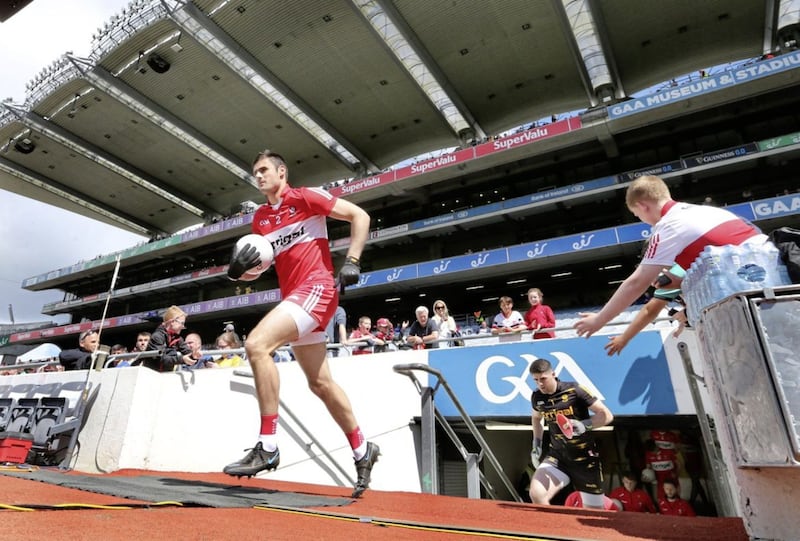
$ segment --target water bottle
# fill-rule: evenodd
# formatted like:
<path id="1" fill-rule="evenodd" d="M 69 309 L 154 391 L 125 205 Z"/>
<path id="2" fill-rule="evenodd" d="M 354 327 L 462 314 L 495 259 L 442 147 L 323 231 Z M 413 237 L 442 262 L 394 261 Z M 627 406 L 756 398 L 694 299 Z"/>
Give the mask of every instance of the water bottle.
<path id="1" fill-rule="evenodd" d="M 708 251 L 707 265 L 707 269 L 706 273 L 709 286 L 709 298 L 705 306 L 715 303 L 727 297 L 731 294 L 733 289 L 728 281 L 726 273 L 722 263 L 722 257 L 724 252 L 718 247 L 711 247 Z"/>

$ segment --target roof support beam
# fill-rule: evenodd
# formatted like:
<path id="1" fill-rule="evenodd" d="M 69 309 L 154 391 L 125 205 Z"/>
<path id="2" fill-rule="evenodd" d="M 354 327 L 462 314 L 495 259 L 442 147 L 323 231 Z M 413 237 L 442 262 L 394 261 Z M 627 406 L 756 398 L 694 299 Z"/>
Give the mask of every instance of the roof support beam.
<path id="1" fill-rule="evenodd" d="M 460 98 L 453 90 L 452 86 L 419 41 L 413 34 L 397 11 L 378 0 L 352 0 L 354 4 L 421 89 L 464 144 L 471 143 L 466 139 L 484 138 L 485 133 Z"/>
<path id="2" fill-rule="evenodd" d="M 571 51 L 589 99 L 590 107 L 594 107 L 613 100 L 617 91 L 614 85 L 620 83 L 619 78 L 613 80 L 605 52 L 599 36 L 595 19 L 588 0 L 552 0 L 555 12 L 559 15 L 562 25 L 572 38 L 569 42 Z"/>
<path id="3" fill-rule="evenodd" d="M 147 224 L 141 222 L 130 216 L 120 212 L 115 209 L 110 209 L 101 202 L 73 190 L 51 179 L 13 162 L 4 157 L 0 157 L 0 172 L 4 172 L 14 177 L 71 202 L 116 223 L 128 230 L 143 235 L 148 236 L 154 233 L 164 231 L 155 231 Z"/>
<path id="4" fill-rule="evenodd" d="M 310 134 L 352 171 L 357 171 L 359 162 L 372 172 L 381 170 L 372 161 L 316 112 L 277 77 L 241 46 L 204 13 L 192 3 L 184 0 L 161 0 L 167 11 L 169 16 L 179 27 L 223 62 L 235 73 L 284 113 L 294 122 Z"/>
<path id="5" fill-rule="evenodd" d="M 193 202 L 192 198 L 183 193 L 177 192 L 165 186 L 160 182 L 135 169 L 131 165 L 127 164 L 62 128 L 47 121 L 34 113 L 15 107 L 9 104 L 3 104 L 24 126 L 41 133 L 72 151 L 104 167 L 110 171 L 163 198 L 175 205 L 199 217 L 218 214 L 214 209 L 204 206 L 198 202 Z"/>
<path id="6" fill-rule="evenodd" d="M 472 130 L 475 137 L 482 139 L 486 137 L 486 133 L 478 123 L 474 116 L 441 69 L 399 12 L 392 3 L 381 0 L 374 0 L 375 4 L 380 8 L 399 31 L 400 35 L 417 55 L 422 63 L 439 85 L 446 96 Z M 367 19 L 396 56 L 398 54 L 387 40 L 385 33 L 378 29 L 373 21 L 362 6 L 367 6 L 371 2 L 363 0 L 352 0 Z M 414 78 L 414 75 L 399 56 L 397 57 Z M 437 106 L 443 116 L 447 119 L 444 112 Z M 459 133 L 448 119 L 448 121 L 456 132 Z M 436 104 L 433 98 L 429 95 L 430 100 Z"/>
<path id="7" fill-rule="evenodd" d="M 780 52 L 788 52 L 798 48 L 800 45 L 800 0 L 779 0 L 779 11 L 777 17 L 775 41 Z M 770 9 L 775 9 L 771 6 L 772 2 L 767 2 L 768 16 Z M 774 52 L 771 47 L 764 53 Z"/>
<path id="8" fill-rule="evenodd" d="M 106 93 L 192 148 L 221 167 L 227 170 L 238 178 L 257 189 L 257 185 L 254 180 L 247 164 L 233 156 L 196 130 L 144 96 L 91 61 L 67 54 L 67 57 L 81 73 L 82 77 L 95 87 Z"/>

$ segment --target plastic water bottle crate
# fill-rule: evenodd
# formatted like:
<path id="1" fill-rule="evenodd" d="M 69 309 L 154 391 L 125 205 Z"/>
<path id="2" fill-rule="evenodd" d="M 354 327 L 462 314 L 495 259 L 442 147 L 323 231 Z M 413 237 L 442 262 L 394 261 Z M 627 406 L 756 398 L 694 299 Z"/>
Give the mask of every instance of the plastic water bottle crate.
<path id="1" fill-rule="evenodd" d="M 691 265 L 687 272 L 682 284 L 683 297 L 687 304 L 689 322 L 696 326 L 703 309 L 735 293 L 791 284 L 786 266 L 780 261 L 778 250 L 772 244 L 758 245 L 746 245 L 708 246 Z"/>

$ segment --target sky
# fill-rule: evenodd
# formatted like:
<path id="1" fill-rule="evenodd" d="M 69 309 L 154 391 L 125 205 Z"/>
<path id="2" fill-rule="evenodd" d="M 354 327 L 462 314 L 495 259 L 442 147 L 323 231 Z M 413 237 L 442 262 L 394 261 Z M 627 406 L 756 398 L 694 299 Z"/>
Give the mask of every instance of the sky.
<path id="1" fill-rule="evenodd" d="M 74 264 L 80 260 L 93 258 L 97 255 L 111 253 L 138 244 L 143 237 L 4 190 L 0 190 L 0 324 L 11 323 L 9 305 L 13 306 L 14 322 L 21 323 L 52 320 L 62 324 L 70 322 L 68 316 L 43 316 L 40 311 L 45 303 L 62 300 L 63 291 L 27 292 L 20 286 L 24 279 Z M 130 0 L 33 0 L 30 4 L 0 25 L 0 81 L 0 101 L 10 97 L 14 103 L 22 104 L 25 100 L 25 84 L 44 68 L 68 51 L 85 58 L 91 51 L 92 35 L 114 15 L 122 11 Z"/>

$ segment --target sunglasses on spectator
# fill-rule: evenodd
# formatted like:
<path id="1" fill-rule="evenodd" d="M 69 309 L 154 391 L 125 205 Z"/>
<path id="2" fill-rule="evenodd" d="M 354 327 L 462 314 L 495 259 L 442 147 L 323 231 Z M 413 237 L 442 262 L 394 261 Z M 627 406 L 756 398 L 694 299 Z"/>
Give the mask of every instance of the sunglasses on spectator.
<path id="1" fill-rule="evenodd" d="M 93 335 L 94 334 L 98 334 L 97 330 L 91 329 L 93 330 L 88 330 L 81 333 L 79 337 L 79 341 L 82 341 L 89 336 Z"/>
<path id="2" fill-rule="evenodd" d="M 446 307 L 443 305 L 438 305 L 433 308 L 436 310 L 444 309 Z"/>

